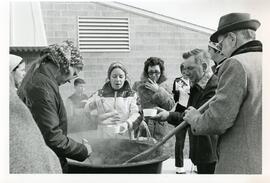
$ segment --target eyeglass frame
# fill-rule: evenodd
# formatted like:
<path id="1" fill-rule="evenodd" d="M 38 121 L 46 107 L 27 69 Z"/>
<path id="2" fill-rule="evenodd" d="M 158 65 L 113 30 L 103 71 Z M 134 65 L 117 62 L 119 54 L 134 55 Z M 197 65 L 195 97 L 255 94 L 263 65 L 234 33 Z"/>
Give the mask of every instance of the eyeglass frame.
<path id="1" fill-rule="evenodd" d="M 211 49 L 215 50 L 214 51 L 214 53 L 219 54 L 221 53 L 221 50 L 218 50 L 210 46 L 208 46 L 208 53 L 210 50 Z"/>
<path id="2" fill-rule="evenodd" d="M 155 75 L 153 74 L 157 75 L 160 75 L 162 73 L 158 71 L 152 72 L 151 71 L 146 73 L 149 75 Z"/>
<path id="3" fill-rule="evenodd" d="M 222 44 L 224 41 L 229 35 L 229 33 L 226 33 L 221 41 L 220 40 L 217 44 L 221 49 L 222 50 L 223 45 Z"/>
<path id="4" fill-rule="evenodd" d="M 234 34 L 236 37 L 235 36 L 236 41 L 236 45 L 237 45 L 237 34 L 234 32 L 229 32 L 225 34 L 224 35 L 224 36 L 222 40 L 217 43 L 217 45 L 221 48 L 221 52 L 219 53 L 222 53 L 222 49 L 223 45 L 222 44 L 224 41 L 229 35 L 230 34 Z M 231 37 L 233 36 L 231 35 L 230 35 Z"/>

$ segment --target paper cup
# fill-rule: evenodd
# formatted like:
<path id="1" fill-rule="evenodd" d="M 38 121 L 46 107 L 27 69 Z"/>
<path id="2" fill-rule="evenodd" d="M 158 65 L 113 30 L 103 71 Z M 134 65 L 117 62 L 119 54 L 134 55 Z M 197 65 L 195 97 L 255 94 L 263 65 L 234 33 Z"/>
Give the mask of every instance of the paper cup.
<path id="1" fill-rule="evenodd" d="M 145 117 L 152 117 L 157 115 L 157 109 L 143 109 L 143 113 Z"/>

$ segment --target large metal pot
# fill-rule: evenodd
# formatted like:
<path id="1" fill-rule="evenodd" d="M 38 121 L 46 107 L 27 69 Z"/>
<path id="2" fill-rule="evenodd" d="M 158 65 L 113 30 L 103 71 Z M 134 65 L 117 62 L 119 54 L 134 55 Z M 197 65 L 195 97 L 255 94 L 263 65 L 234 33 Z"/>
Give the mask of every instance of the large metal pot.
<path id="1" fill-rule="evenodd" d="M 150 156 L 144 161 L 137 162 L 124 165 L 122 163 L 149 148 L 153 145 L 147 142 L 133 141 L 126 139 L 91 139 L 84 137 L 88 140 L 91 145 L 93 150 L 92 155 L 88 159 L 83 162 L 73 161 L 75 160 L 68 160 L 69 173 L 161 173 L 162 162 L 169 158 L 169 155 L 164 154 L 162 148 L 159 149 Z"/>

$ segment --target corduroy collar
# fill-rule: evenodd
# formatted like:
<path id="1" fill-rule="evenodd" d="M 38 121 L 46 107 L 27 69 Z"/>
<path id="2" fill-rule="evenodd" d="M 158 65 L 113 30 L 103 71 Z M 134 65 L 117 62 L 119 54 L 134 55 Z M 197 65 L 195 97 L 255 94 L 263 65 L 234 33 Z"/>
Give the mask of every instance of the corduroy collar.
<path id="1" fill-rule="evenodd" d="M 252 40 L 254 41 L 250 41 L 241 46 L 234 51 L 231 55 L 231 57 L 235 55 L 236 55 L 249 52 L 262 52 L 262 44 L 261 42 L 257 40 Z"/>
<path id="2" fill-rule="evenodd" d="M 252 40 L 254 41 L 250 41 L 241 46 L 234 51 L 231 55 L 231 57 L 239 54 L 251 52 L 262 52 L 262 44 L 261 42 L 257 40 Z M 227 58 L 225 58 L 216 66 L 215 70 L 215 74 L 217 74 L 219 69 L 223 63 Z"/>

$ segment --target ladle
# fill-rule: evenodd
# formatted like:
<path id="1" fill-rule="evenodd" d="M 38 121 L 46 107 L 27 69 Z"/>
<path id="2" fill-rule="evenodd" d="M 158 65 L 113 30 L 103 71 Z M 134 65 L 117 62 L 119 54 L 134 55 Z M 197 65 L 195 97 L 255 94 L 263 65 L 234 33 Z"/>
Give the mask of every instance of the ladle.
<path id="1" fill-rule="evenodd" d="M 189 124 L 184 121 L 182 121 L 179 125 L 170 132 L 159 142 L 150 148 L 124 162 L 123 164 L 127 164 L 128 163 L 141 161 L 145 159 L 152 153 L 156 150 L 180 130 L 187 126 Z M 198 109 L 201 112 L 205 110 L 208 105 L 214 98 L 214 96 L 211 98 Z"/>

